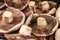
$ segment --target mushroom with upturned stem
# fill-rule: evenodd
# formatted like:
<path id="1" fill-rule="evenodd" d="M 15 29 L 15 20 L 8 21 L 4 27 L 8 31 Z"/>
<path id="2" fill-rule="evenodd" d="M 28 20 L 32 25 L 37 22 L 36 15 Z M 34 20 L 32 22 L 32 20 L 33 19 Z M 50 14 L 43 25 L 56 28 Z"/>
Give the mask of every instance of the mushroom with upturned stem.
<path id="1" fill-rule="evenodd" d="M 18 8 L 20 10 L 22 10 L 26 8 L 30 0 L 5 0 L 6 4 L 7 7 L 11 7 Z"/>
<path id="2" fill-rule="evenodd" d="M 8 7 L 10 8 L 6 8 L 3 13 L 3 14 L 0 15 L 0 33 L 7 33 L 15 31 L 19 29 L 22 24 L 24 24 L 25 19 L 25 15 L 23 14 L 24 13 L 19 10 L 12 7 Z"/>
<path id="3" fill-rule="evenodd" d="M 14 40 L 12 39 L 16 40 L 14 39 L 19 40 L 37 40 L 37 38 L 35 38 L 35 37 L 31 35 L 32 29 L 31 27 L 24 25 L 22 25 L 20 29 L 19 34 L 5 34 L 5 37 L 9 40 Z"/>
<path id="4" fill-rule="evenodd" d="M 32 33 L 36 36 L 46 36 L 44 37 L 51 35 L 57 30 L 58 26 L 58 22 L 55 18 L 50 15 L 41 15 L 39 16 L 34 19 L 32 19 L 29 25 L 31 28 L 32 26 Z"/>
<path id="5" fill-rule="evenodd" d="M 56 5 L 58 5 L 54 3 L 56 2 L 49 3 L 49 1 L 42 1 L 44 2 L 39 2 L 39 4 L 35 5 L 34 8 L 35 13 L 42 14 L 54 14 L 56 11 Z M 52 6 L 53 3 L 54 6 Z"/>

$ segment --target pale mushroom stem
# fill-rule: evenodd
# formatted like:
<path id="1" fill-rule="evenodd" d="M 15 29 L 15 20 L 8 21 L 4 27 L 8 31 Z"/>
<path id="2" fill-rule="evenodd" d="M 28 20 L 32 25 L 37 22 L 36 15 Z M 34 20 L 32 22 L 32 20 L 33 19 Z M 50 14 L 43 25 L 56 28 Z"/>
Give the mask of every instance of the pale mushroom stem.
<path id="1" fill-rule="evenodd" d="M 46 19 L 42 17 L 38 17 L 37 20 L 37 25 L 42 28 L 45 28 L 47 24 Z"/>
<path id="2" fill-rule="evenodd" d="M 20 29 L 19 34 L 26 35 L 31 35 L 32 29 L 31 27 L 24 25 L 22 25 Z"/>
<path id="3" fill-rule="evenodd" d="M 13 22 L 13 17 L 12 12 L 8 11 L 5 11 L 2 16 L 2 21 L 6 23 L 10 23 Z"/>
<path id="4" fill-rule="evenodd" d="M 30 7 L 34 7 L 35 3 L 35 1 L 30 1 L 29 6 Z"/>

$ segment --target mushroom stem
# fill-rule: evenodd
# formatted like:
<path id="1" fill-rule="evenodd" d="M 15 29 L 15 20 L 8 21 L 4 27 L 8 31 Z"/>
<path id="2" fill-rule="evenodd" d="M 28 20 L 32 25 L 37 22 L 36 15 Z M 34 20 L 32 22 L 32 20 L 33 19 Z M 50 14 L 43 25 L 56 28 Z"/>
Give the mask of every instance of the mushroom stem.
<path id="1" fill-rule="evenodd" d="M 31 35 L 32 30 L 33 29 L 28 26 L 24 25 L 23 24 L 19 32 L 19 33 L 23 35 Z"/>
<path id="2" fill-rule="evenodd" d="M 43 12 L 44 11 L 48 11 L 50 7 L 48 1 L 43 1 L 44 2 L 41 2 Z"/>
<path id="3" fill-rule="evenodd" d="M 34 7 L 35 3 L 34 1 L 30 1 L 29 5 L 30 7 Z"/>
<path id="4" fill-rule="evenodd" d="M 3 22 L 7 23 L 11 23 L 13 21 L 13 17 L 12 12 L 9 11 L 5 11 L 2 16 L 2 18 Z"/>
<path id="5" fill-rule="evenodd" d="M 42 17 L 38 17 L 37 20 L 37 25 L 43 28 L 46 27 L 47 24 L 46 19 Z"/>

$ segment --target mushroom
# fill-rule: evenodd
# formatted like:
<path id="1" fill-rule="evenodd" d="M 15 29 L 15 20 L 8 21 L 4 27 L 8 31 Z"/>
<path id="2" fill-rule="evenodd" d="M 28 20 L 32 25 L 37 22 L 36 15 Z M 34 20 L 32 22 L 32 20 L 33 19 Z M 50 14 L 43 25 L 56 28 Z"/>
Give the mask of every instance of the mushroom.
<path id="1" fill-rule="evenodd" d="M 0 0 L 0 9 L 2 9 L 5 5 L 4 0 Z"/>
<path id="2" fill-rule="evenodd" d="M 54 14 L 56 12 L 56 8 L 55 4 L 56 6 L 55 2 L 49 3 L 51 1 L 42 1 L 44 2 L 39 2 L 39 4 L 35 5 L 34 8 L 35 13 L 42 14 Z M 54 6 L 52 8 L 52 3 Z"/>
<path id="3" fill-rule="evenodd" d="M 36 36 L 44 36 L 45 37 L 51 35 L 57 30 L 58 26 L 58 22 L 53 16 L 49 15 L 42 14 L 42 15 L 37 16 L 36 18 L 31 20 L 30 24 L 28 26 L 32 27 L 32 33 Z"/>
<path id="4" fill-rule="evenodd" d="M 27 7 L 28 4 L 30 0 L 5 0 L 7 8 L 8 7 L 12 7 L 17 8 L 21 10 L 22 10 Z"/>
<path id="5" fill-rule="evenodd" d="M 8 7 L 10 8 L 6 8 L 3 13 L 3 14 L 0 15 L 0 33 L 7 33 L 12 32 L 19 29 L 22 24 L 23 26 L 25 19 L 25 15 L 23 14 L 24 13 L 19 10 L 12 7 Z"/>
<path id="6" fill-rule="evenodd" d="M 60 29 L 58 29 L 55 34 L 55 40 L 60 40 Z"/>
<path id="7" fill-rule="evenodd" d="M 59 25 L 60 23 L 60 7 L 59 7 L 56 12 L 56 17 L 58 21 Z"/>
<path id="8" fill-rule="evenodd" d="M 19 31 L 19 34 L 5 34 L 5 37 L 9 40 L 37 40 L 37 38 L 35 38 L 35 37 L 31 35 L 32 29 L 31 27 L 24 25 L 22 25 Z"/>

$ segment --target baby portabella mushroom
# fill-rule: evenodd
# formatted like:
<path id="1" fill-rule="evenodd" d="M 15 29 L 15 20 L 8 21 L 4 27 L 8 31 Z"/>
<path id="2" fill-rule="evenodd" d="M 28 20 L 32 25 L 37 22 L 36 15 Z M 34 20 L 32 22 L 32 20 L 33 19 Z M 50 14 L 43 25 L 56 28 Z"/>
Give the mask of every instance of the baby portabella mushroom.
<path id="1" fill-rule="evenodd" d="M 17 8 L 21 10 L 22 10 L 26 7 L 27 7 L 28 4 L 30 0 L 5 0 L 7 8 L 8 7 L 12 7 Z"/>
<path id="2" fill-rule="evenodd" d="M 12 32 L 19 29 L 22 24 L 24 24 L 25 19 L 25 15 L 23 14 L 24 13 L 19 10 L 11 7 L 7 8 L 6 8 L 3 13 L 3 14 L 0 15 L 0 33 L 7 33 Z"/>
<path id="3" fill-rule="evenodd" d="M 31 27 L 24 25 L 22 25 L 20 29 L 19 34 L 5 34 L 5 37 L 9 40 L 14 40 L 12 39 L 17 40 L 37 40 L 37 38 L 35 38 L 35 37 L 31 35 L 32 29 Z"/>
<path id="4" fill-rule="evenodd" d="M 54 5 L 58 5 L 54 3 L 56 2 L 49 3 L 51 2 L 49 1 L 42 1 L 44 2 L 39 2 L 39 4 L 35 5 L 34 8 L 35 13 L 42 14 L 54 14 L 56 11 L 56 6 Z M 54 6 L 51 5 L 53 4 Z"/>
<path id="5" fill-rule="evenodd" d="M 36 18 L 32 19 L 29 25 L 31 28 L 32 26 L 32 33 L 36 36 L 44 36 L 45 37 L 51 35 L 57 30 L 58 26 L 58 22 L 53 16 L 49 15 L 42 14 L 42 15 L 37 16 Z"/>

